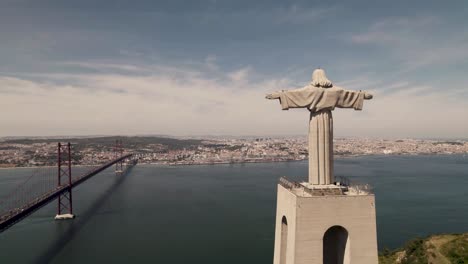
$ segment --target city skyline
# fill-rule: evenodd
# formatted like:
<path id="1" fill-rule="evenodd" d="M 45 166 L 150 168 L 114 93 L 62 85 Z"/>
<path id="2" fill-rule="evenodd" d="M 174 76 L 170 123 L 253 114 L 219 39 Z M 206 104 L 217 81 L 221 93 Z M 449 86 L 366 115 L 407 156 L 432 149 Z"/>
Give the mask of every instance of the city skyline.
<path id="1" fill-rule="evenodd" d="M 115 158 L 117 146 L 122 146 L 123 153 L 132 153 L 139 163 L 171 165 L 191 165 L 266 162 L 277 162 L 307 160 L 308 156 L 308 146 L 306 137 L 287 138 L 236 138 L 175 139 L 151 136 L 146 137 L 109 137 L 87 138 L 74 138 L 62 139 L 70 142 L 74 153 L 72 157 L 75 165 L 95 165 L 104 160 L 109 161 Z M 468 152 L 468 141 L 430 140 L 401 139 L 397 140 L 373 139 L 352 139 L 334 138 L 334 156 L 341 157 L 361 156 L 404 155 L 461 155 L 465 156 Z M 0 142 L 0 168 L 22 167 L 29 166 L 52 166 L 56 164 L 57 139 L 35 138 L 37 139 L 11 139 Z"/>
<path id="2" fill-rule="evenodd" d="M 465 71 L 468 67 L 468 34 L 463 2 L 452 2 L 450 6 L 439 2 L 407 2 L 375 3 L 366 0 L 352 3 L 295 1 L 263 1 L 252 3 L 248 1 L 196 1 L 188 3 L 177 1 L 137 1 L 130 4 L 123 1 L 79 1 L 0 1 L 0 31 L 2 38 L 0 45 L 0 136 L 129 135 L 160 134 L 180 136 L 201 135 L 302 135 L 308 124 L 303 111 L 278 112 L 277 105 L 264 99 L 265 93 L 307 85 L 315 67 L 323 67 L 333 83 L 347 89 L 364 90 L 374 93 L 375 98 L 357 115 L 349 111 L 335 110 L 335 135 L 340 137 L 421 138 L 468 138 L 468 122 L 464 121 L 468 113 Z"/>

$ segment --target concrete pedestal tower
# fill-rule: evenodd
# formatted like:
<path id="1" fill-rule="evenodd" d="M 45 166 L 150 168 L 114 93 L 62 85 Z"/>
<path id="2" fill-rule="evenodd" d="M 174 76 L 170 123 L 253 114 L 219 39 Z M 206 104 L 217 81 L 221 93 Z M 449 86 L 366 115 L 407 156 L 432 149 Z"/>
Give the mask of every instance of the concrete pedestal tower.
<path id="1" fill-rule="evenodd" d="M 333 126 L 332 111 L 335 107 L 362 110 L 364 99 L 372 99 L 372 95 L 366 92 L 345 90 L 335 86 L 327 79 L 322 69 L 318 69 L 313 72 L 311 84 L 299 89 L 276 92 L 267 95 L 267 99 L 279 99 L 283 110 L 291 108 L 306 108 L 310 111 L 309 134 L 309 171 L 308 182 L 298 183 L 281 178 L 278 185 L 274 256 L 274 264 L 378 264 L 375 207 L 375 198 L 367 185 L 352 185 L 344 179 L 335 179 L 333 172 Z"/>

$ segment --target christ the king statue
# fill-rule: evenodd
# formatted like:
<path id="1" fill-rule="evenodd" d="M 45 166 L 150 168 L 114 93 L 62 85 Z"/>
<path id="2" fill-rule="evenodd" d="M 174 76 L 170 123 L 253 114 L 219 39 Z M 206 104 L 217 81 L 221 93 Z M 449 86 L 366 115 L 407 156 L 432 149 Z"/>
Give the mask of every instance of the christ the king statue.
<path id="1" fill-rule="evenodd" d="M 283 110 L 287 110 L 290 108 L 307 108 L 310 112 L 309 131 L 308 135 L 309 145 L 309 183 L 316 185 L 328 185 L 334 183 L 333 166 L 333 126 L 332 111 L 335 107 L 342 108 L 353 108 L 356 110 L 362 110 L 364 100 L 374 97 L 369 93 L 360 91 L 352 91 L 343 89 L 334 85 L 327 78 L 323 69 L 315 69 L 312 75 L 312 82 L 308 85 L 302 88 L 292 90 L 275 92 L 267 95 L 266 99 L 279 99 Z"/>

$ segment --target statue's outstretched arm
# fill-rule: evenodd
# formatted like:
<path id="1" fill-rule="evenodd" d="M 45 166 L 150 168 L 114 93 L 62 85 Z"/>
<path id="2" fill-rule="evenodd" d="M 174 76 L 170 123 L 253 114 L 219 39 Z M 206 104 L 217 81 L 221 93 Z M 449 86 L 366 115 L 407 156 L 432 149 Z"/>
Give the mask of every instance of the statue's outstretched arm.
<path id="1" fill-rule="evenodd" d="M 280 98 L 282 93 L 286 92 L 287 93 L 300 93 L 304 91 L 305 90 L 307 90 L 307 86 L 304 87 L 295 89 L 287 90 L 277 91 L 266 95 L 266 99 L 278 99 Z"/>
<path id="2" fill-rule="evenodd" d="M 373 95 L 371 93 L 365 92 L 364 93 L 364 99 L 369 100 L 373 98 Z"/>
<path id="3" fill-rule="evenodd" d="M 354 90 L 347 90 L 343 89 L 343 91 L 340 95 L 340 97 L 337 103 L 336 107 L 343 108 L 353 108 L 356 110 L 362 110 L 363 106 L 363 101 L 365 100 L 369 100 L 373 98 L 373 94 L 364 91 L 358 90 L 360 91 Z"/>
<path id="4" fill-rule="evenodd" d="M 372 99 L 373 98 L 373 94 L 370 93 L 365 91 L 359 90 L 360 91 L 352 90 L 348 90 L 344 89 L 345 92 L 349 94 L 356 94 L 356 95 L 360 93 L 363 93 L 363 99 L 368 100 Z"/>
<path id="5" fill-rule="evenodd" d="M 275 99 L 279 99 L 281 95 L 280 96 L 281 92 L 279 91 L 275 92 L 274 92 L 266 95 L 266 99 L 274 100 Z"/>

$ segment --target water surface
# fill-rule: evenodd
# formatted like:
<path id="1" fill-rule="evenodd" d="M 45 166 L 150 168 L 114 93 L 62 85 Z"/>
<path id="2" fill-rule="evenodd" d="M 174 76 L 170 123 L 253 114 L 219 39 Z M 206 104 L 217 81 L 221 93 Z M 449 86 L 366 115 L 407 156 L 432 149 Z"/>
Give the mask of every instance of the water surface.
<path id="1" fill-rule="evenodd" d="M 287 162 L 283 163 L 269 163 L 195 166 L 169 166 L 137 165 L 126 177 L 117 177 L 109 169 L 74 189 L 74 210 L 77 218 L 70 221 L 54 221 L 56 202 L 50 204 L 0 235 L 0 263 L 160 263 L 272 263 L 277 179 L 282 175 L 294 180 L 304 179 L 307 172 L 307 162 Z M 351 180 L 373 184 L 376 195 L 378 235 L 379 249 L 401 246 L 407 239 L 434 233 L 457 232 L 468 232 L 468 157 L 460 156 L 377 156 L 342 158 L 337 160 L 335 170 L 337 175 L 348 176 Z M 0 170 L 0 198 L 30 173 L 31 169 Z"/>

